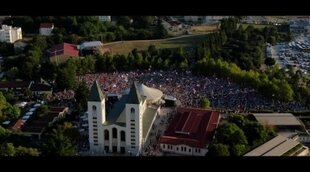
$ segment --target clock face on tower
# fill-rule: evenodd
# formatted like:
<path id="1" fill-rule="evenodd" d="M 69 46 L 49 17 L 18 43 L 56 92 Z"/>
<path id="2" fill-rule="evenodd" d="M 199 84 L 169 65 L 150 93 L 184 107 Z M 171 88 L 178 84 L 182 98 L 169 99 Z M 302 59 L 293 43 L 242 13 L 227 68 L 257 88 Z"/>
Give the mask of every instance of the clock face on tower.
<path id="1" fill-rule="evenodd" d="M 93 105 L 92 108 L 92 115 L 95 116 L 96 116 L 96 111 L 97 109 L 95 105 Z"/>

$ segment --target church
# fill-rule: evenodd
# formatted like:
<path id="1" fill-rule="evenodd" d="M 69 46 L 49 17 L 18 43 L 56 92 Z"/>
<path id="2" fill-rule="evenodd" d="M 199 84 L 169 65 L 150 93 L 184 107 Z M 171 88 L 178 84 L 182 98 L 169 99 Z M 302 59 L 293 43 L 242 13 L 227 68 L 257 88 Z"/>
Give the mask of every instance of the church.
<path id="1" fill-rule="evenodd" d="M 102 92 L 97 81 L 94 81 L 93 85 L 92 85 L 88 102 L 88 115 L 89 133 L 90 153 L 97 155 L 102 155 L 112 153 L 117 153 L 135 156 L 141 155 L 144 143 L 147 139 L 153 124 L 160 109 L 159 103 L 161 102 L 163 94 L 160 90 L 148 87 L 142 84 L 137 85 L 134 81 L 129 89 L 125 90 L 120 99 L 112 103 L 108 101 L 108 96 Z"/>

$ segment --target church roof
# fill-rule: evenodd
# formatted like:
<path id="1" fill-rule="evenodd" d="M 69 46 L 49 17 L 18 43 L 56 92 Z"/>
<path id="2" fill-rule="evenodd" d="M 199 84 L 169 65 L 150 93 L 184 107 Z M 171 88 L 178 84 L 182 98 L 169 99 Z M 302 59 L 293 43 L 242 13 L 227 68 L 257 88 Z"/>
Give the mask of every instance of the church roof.
<path id="1" fill-rule="evenodd" d="M 91 89 L 90 95 L 89 97 L 89 101 L 96 101 L 101 102 L 104 98 L 104 94 L 103 94 L 97 81 L 94 81 L 92 86 Z"/>
<path id="2" fill-rule="evenodd" d="M 139 93 L 137 89 L 136 83 L 134 81 L 130 89 L 130 91 L 128 96 L 128 100 L 127 103 L 132 104 L 140 104 L 141 99 L 141 95 Z"/>

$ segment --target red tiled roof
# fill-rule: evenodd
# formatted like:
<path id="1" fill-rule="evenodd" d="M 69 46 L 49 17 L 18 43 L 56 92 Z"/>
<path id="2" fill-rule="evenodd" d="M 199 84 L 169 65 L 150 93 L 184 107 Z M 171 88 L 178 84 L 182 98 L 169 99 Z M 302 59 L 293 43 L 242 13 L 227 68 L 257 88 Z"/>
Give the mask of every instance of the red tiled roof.
<path id="1" fill-rule="evenodd" d="M 55 25 L 52 23 L 41 23 L 40 26 L 40 28 L 51 28 Z"/>
<path id="2" fill-rule="evenodd" d="M 24 124 L 24 122 L 20 119 L 18 120 L 17 120 L 15 124 L 10 128 L 14 129 L 21 129 Z"/>
<path id="3" fill-rule="evenodd" d="M 178 108 L 176 116 L 172 121 L 164 135 L 160 137 L 160 143 L 176 145 L 184 144 L 193 147 L 197 147 L 204 148 L 207 144 L 211 142 L 218 124 L 220 116 L 218 111 L 214 111 L 202 109 L 194 108 Z"/>
<path id="4" fill-rule="evenodd" d="M 49 50 L 50 56 L 51 57 L 58 55 L 66 55 L 74 57 L 78 57 L 79 55 L 79 50 L 78 50 L 76 45 L 72 44 L 64 43 L 56 45 L 54 47 Z"/>
<path id="5" fill-rule="evenodd" d="M 63 112 L 66 108 L 67 107 L 50 107 L 49 110 L 50 112 L 57 113 Z"/>
<path id="6" fill-rule="evenodd" d="M 1 81 L 0 84 L 0 88 L 25 88 L 30 86 L 31 82 L 29 81 Z"/>

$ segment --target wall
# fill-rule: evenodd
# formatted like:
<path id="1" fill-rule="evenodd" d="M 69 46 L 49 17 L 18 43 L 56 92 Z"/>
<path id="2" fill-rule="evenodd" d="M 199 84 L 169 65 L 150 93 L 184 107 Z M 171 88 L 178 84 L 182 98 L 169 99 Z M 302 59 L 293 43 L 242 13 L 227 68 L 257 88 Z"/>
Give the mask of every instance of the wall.
<path id="1" fill-rule="evenodd" d="M 208 150 L 203 148 L 199 148 L 191 147 L 187 145 L 174 145 L 164 144 L 160 144 L 160 148 L 165 152 L 168 152 L 182 155 L 195 156 L 205 156 Z M 199 151 L 200 149 L 200 153 Z"/>

